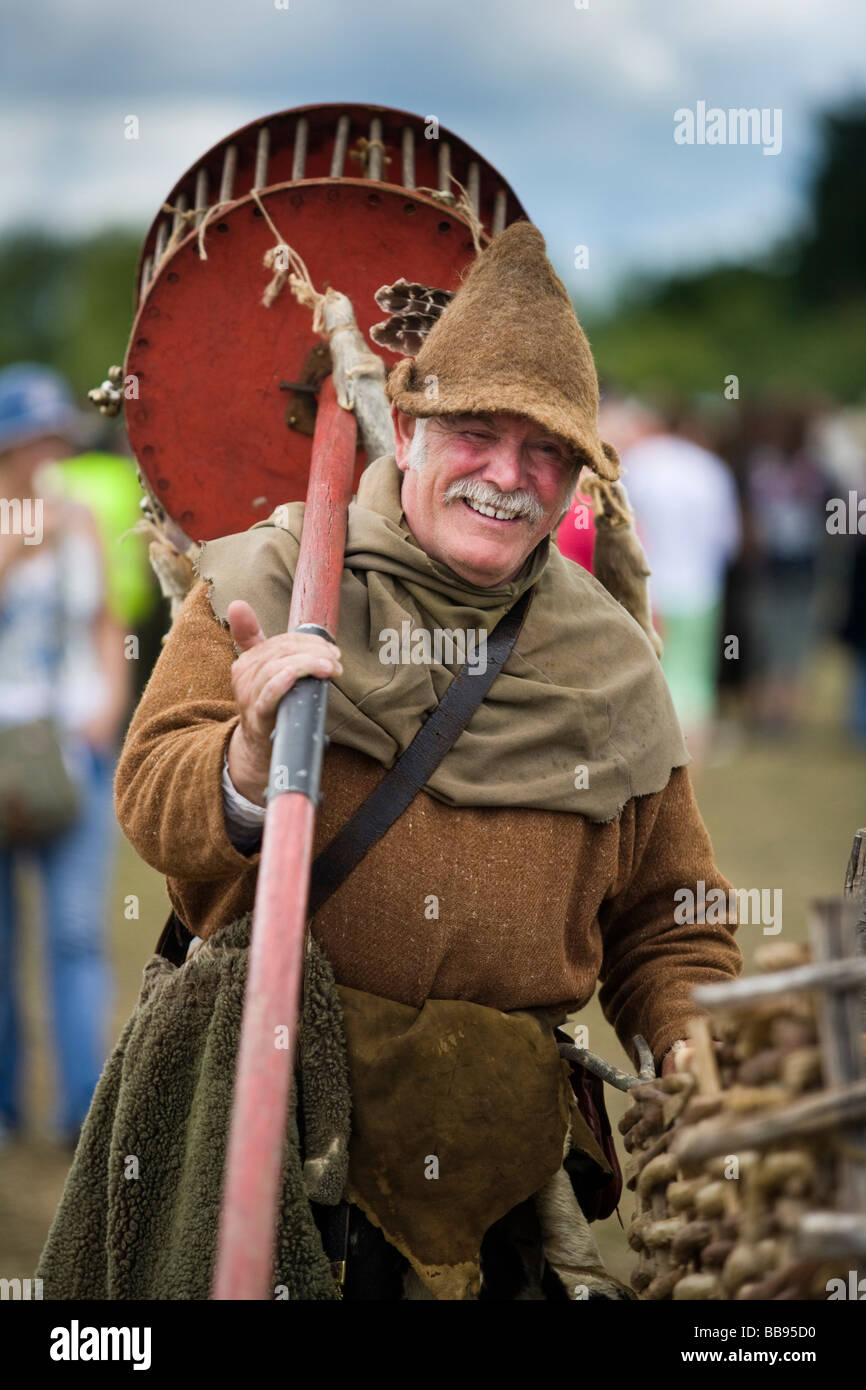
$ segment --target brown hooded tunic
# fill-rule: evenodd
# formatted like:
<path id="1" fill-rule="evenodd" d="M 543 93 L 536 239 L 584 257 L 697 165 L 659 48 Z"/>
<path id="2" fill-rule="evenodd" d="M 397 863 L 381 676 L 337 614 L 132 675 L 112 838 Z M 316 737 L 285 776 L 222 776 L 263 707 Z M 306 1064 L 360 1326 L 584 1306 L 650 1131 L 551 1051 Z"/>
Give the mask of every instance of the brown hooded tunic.
<path id="1" fill-rule="evenodd" d="M 602 1010 L 631 1056 L 633 1034 L 644 1034 L 658 1063 L 694 1013 L 689 987 L 738 975 L 742 961 L 729 924 L 674 924 L 675 890 L 704 881 L 707 889 L 731 887 L 717 870 L 686 767 L 677 767 L 662 792 L 631 798 L 615 819 L 602 824 L 568 812 L 513 808 L 448 806 L 423 791 L 317 914 L 316 933 L 340 984 L 418 1007 L 428 998 L 462 999 L 504 1010 L 548 1006 L 577 1011 L 588 1002 L 599 979 Z M 171 903 L 189 930 L 203 938 L 252 907 L 259 855 L 241 853 L 228 839 L 223 816 L 221 780 L 224 752 L 238 719 L 230 681 L 235 644 L 210 607 L 206 582 L 197 583 L 182 607 L 135 713 L 118 765 L 114 795 L 118 820 L 140 857 L 166 876 Z M 318 854 L 386 772 L 382 764 L 355 750 L 332 743 L 325 755 L 314 851 Z"/>

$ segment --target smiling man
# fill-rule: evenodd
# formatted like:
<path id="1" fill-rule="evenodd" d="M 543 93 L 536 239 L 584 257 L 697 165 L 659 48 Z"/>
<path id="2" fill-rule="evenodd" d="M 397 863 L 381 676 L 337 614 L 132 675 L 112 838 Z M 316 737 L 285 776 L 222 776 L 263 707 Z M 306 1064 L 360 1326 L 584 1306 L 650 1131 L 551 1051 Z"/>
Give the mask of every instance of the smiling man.
<path id="1" fill-rule="evenodd" d="M 396 452 L 370 462 L 350 510 L 337 642 L 285 631 L 304 508 L 292 503 L 246 533 L 210 542 L 130 727 L 116 781 L 117 817 L 140 855 L 166 876 L 183 961 L 187 942 L 197 951 L 178 972 L 217 968 L 226 930 L 253 906 L 275 713 L 282 695 L 302 676 L 330 680 L 326 749 L 314 853 L 329 845 L 416 737 L 456 679 L 458 663 L 380 662 L 383 631 L 495 630 L 520 603 L 523 623 L 501 670 L 464 729 L 410 803 L 313 914 L 312 935 L 330 964 L 341 1003 L 352 1091 L 352 1133 L 344 1234 L 345 1298 L 400 1298 L 411 1287 L 446 1298 L 629 1296 L 604 1270 L 574 1193 L 588 1208 L 588 1189 L 563 1181 L 562 1152 L 580 1153 L 596 1184 L 612 1172 L 571 1096 L 550 1027 L 586 1005 L 600 981 L 602 1009 L 635 1062 L 634 1035 L 642 1033 L 661 1066 L 693 1014 L 691 986 L 737 975 L 741 962 L 730 924 L 679 924 L 674 916 L 676 890 L 699 881 L 726 889 L 691 790 L 686 752 L 657 659 L 643 630 L 591 575 L 562 556 L 550 540 L 585 464 L 607 480 L 618 476 L 617 455 L 597 435 L 598 386 L 588 343 L 536 229 L 521 221 L 494 238 L 414 359 L 399 361 L 388 379 Z M 334 1225 L 322 1208 L 315 1219 L 327 1247 Z"/>
<path id="2" fill-rule="evenodd" d="M 485 587 L 515 580 L 527 556 L 561 519 L 575 489 L 578 466 L 566 444 L 533 421 L 517 415 L 483 413 L 433 418 L 428 439 L 426 419 L 407 416 L 393 409 L 397 465 L 405 471 L 400 500 L 412 534 L 428 555 L 442 562 L 472 584 Z"/>

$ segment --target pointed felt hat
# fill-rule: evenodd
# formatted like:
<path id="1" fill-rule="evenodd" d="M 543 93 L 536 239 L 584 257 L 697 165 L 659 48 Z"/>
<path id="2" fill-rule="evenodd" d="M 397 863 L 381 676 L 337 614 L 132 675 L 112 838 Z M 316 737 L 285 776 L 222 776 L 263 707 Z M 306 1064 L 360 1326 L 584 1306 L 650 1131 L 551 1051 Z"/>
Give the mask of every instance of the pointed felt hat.
<path id="1" fill-rule="evenodd" d="M 567 291 L 548 260 L 543 234 L 529 221 L 517 221 L 496 236 L 472 266 L 462 286 L 429 333 L 416 357 L 403 359 L 391 370 L 386 387 L 389 400 L 405 413 L 416 417 L 483 412 L 506 412 L 526 416 L 567 441 L 579 459 L 604 479 L 615 480 L 619 474 L 619 459 L 613 447 L 599 440 L 597 423 L 599 396 L 597 376 L 588 340 L 580 326 Z"/>

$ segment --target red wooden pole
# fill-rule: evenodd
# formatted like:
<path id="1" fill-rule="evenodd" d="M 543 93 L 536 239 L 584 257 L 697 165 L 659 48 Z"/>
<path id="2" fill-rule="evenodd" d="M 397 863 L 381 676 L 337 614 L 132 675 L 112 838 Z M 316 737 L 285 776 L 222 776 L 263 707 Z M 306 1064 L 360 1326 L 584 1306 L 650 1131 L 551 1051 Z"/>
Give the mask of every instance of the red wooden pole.
<path id="1" fill-rule="evenodd" d="M 276 736 L 259 871 L 223 1193 L 213 1297 L 220 1300 L 252 1300 L 273 1298 L 272 1281 L 277 1207 L 282 1174 L 289 1092 L 293 1077 L 303 962 L 303 951 L 318 779 L 308 792 L 274 790 L 276 762 L 281 758 Z M 331 377 L 327 377 L 320 390 L 303 530 L 291 601 L 288 630 L 311 622 L 336 635 L 349 499 L 352 493 L 357 427 L 354 415 L 338 406 Z M 317 678 L 305 678 L 283 698 L 277 728 L 298 705 Z M 306 767 L 317 761 L 312 746 L 299 761 Z"/>

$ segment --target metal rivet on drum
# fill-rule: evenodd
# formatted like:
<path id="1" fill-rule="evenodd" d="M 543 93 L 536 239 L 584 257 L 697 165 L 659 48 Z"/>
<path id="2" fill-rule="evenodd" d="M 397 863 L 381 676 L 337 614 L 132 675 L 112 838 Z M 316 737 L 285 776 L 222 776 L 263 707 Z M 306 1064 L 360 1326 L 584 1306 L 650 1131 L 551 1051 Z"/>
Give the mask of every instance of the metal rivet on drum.
<path id="1" fill-rule="evenodd" d="M 416 212 L 416 205 L 409 203 L 405 203 L 403 209 L 405 214 L 411 215 Z"/>
<path id="2" fill-rule="evenodd" d="M 295 194 L 291 196 L 290 201 L 291 206 L 295 208 L 299 208 L 303 206 L 304 202 L 303 196 L 299 194 Z"/>
<path id="3" fill-rule="evenodd" d="M 180 276 L 175 272 L 169 272 L 167 276 L 168 282 L 173 284 L 178 282 Z"/>
<path id="4" fill-rule="evenodd" d="M 143 447 L 142 452 L 143 456 L 152 457 L 155 451 L 153 446 L 148 444 Z"/>
<path id="5" fill-rule="evenodd" d="M 160 490 L 168 490 L 170 486 L 169 480 L 163 477 L 157 479 L 157 485 Z"/>
<path id="6" fill-rule="evenodd" d="M 149 347 L 149 340 L 143 337 L 136 340 L 136 345 L 138 348 L 145 349 Z"/>
<path id="7" fill-rule="evenodd" d="M 381 204 L 381 197 L 376 193 L 371 193 L 367 199 L 368 206 L 376 207 Z"/>
<path id="8" fill-rule="evenodd" d="M 329 188 L 326 195 L 327 201 L 334 202 L 338 200 L 340 195 L 338 189 L 334 188 Z"/>
<path id="9" fill-rule="evenodd" d="M 441 233 L 445 233 L 450 232 L 452 228 L 450 223 L 446 221 L 443 221 L 438 224 L 438 231 Z"/>
<path id="10" fill-rule="evenodd" d="M 188 509 L 181 513 L 181 523 L 185 526 L 190 525 L 194 520 L 194 513 Z"/>
<path id="11" fill-rule="evenodd" d="M 258 206 L 254 206 L 252 210 L 255 218 L 262 219 L 264 215 L 262 210 Z"/>
<path id="12" fill-rule="evenodd" d="M 229 229 L 227 224 L 223 222 L 217 224 L 216 230 L 220 233 L 226 233 Z"/>

